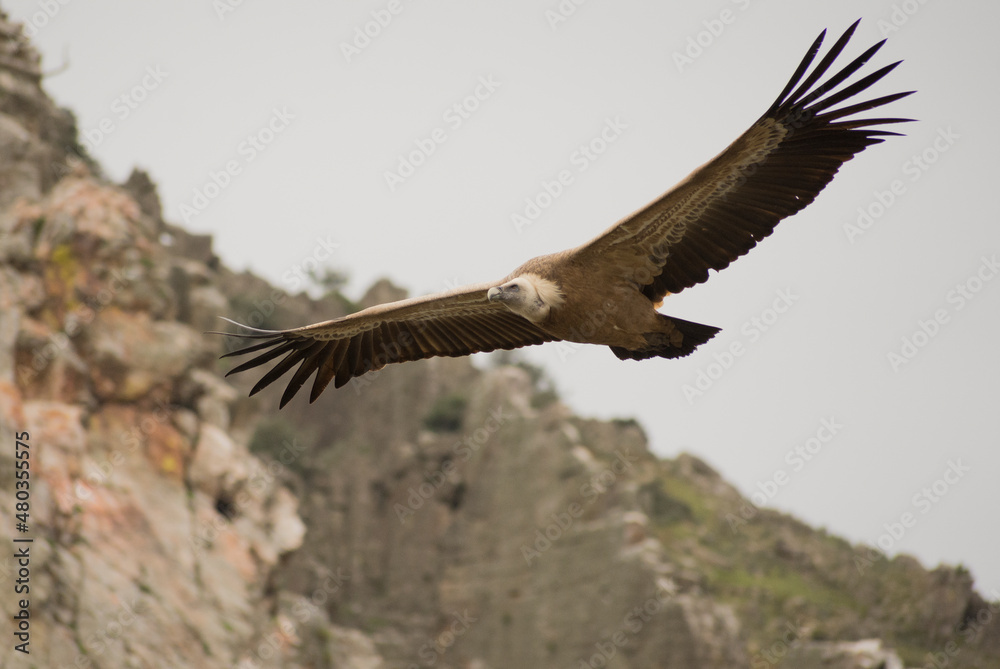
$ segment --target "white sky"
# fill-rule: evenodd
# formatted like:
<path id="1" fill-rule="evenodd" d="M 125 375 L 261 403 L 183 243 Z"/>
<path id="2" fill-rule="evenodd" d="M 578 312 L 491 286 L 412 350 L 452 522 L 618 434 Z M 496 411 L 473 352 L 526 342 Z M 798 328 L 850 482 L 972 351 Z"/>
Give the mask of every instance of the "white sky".
<path id="1" fill-rule="evenodd" d="M 717 338 L 683 361 L 620 362 L 604 348 L 535 347 L 528 356 L 550 372 L 565 399 L 582 415 L 638 417 L 661 456 L 687 450 L 707 460 L 748 495 L 778 475 L 769 504 L 852 540 L 873 543 L 908 511 L 916 521 L 890 547 L 917 555 L 927 565 L 964 562 L 988 597 L 1000 594 L 998 399 L 1000 280 L 979 280 L 984 257 L 1000 259 L 996 198 L 996 87 L 998 3 L 856 0 L 820 4 L 775 0 L 653 2 L 590 0 L 553 28 L 547 16 L 560 2 L 461 2 L 243 3 L 220 16 L 215 8 L 230 2 L 27 1 L 2 3 L 14 18 L 32 18 L 47 70 L 69 58 L 69 70 L 45 81 L 52 96 L 76 112 L 96 156 L 117 181 L 137 165 L 148 169 L 159 185 L 168 219 L 215 236 L 215 249 L 231 268 L 248 268 L 294 291 L 293 269 L 335 243 L 329 264 L 349 273 L 354 298 L 382 275 L 418 294 L 502 276 L 530 257 L 577 245 L 661 193 L 733 140 L 771 103 L 820 29 L 830 28 L 829 45 L 856 17 L 864 18 L 846 57 L 889 35 L 873 66 L 906 59 L 872 94 L 918 89 L 919 94 L 893 104 L 885 114 L 921 119 L 849 163 L 816 202 L 726 271 L 666 302 L 665 313 L 725 328 Z M 440 142 L 413 175 L 391 190 L 383 175 L 436 131 Z M 517 230 L 512 221 L 563 169 L 572 179 L 532 223 Z M 182 209 L 231 161 L 240 172 L 187 223 Z M 937 314 L 943 323 L 907 363 L 894 370 L 887 357 Z M 841 426 L 810 461 L 785 459 L 831 419 Z M 374 16 L 392 19 L 349 61 L 342 49 Z M 577 149 L 598 137 L 609 120 L 619 125 L 604 153 L 584 166 Z M 868 229 L 850 241 L 844 227 L 857 221 L 860 207 L 878 215 Z M 682 68 L 674 58 L 699 37 L 706 47 Z M 448 109 L 478 91 L 482 98 L 464 119 Z M 700 373 L 719 376 L 689 403 L 684 386 L 695 386 Z M 713 364 L 735 345 L 744 351 L 722 374 Z M 953 462 L 961 470 L 929 495 L 920 492 L 944 476 Z M 791 305 L 771 323 L 769 309 L 785 293 Z M 268 141 L 259 152 L 243 142 L 259 133 Z M 897 180 L 893 202 L 882 211 L 879 204 Z M 955 288 L 966 283 L 974 299 L 959 298 Z M 121 97 L 144 98 L 130 109 Z"/>

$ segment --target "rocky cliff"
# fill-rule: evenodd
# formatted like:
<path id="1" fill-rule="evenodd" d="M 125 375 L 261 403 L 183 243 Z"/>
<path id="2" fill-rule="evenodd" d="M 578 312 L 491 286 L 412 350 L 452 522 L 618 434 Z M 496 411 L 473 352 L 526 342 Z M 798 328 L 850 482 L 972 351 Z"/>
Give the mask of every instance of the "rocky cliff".
<path id="1" fill-rule="evenodd" d="M 438 359 L 386 368 L 308 405 L 299 398 L 279 413 L 275 388 L 248 399 L 249 379 L 224 380 L 226 340 L 202 333 L 218 326 L 218 314 L 264 327 L 327 319 L 357 307 L 334 291 L 322 300 L 284 294 L 253 275 L 232 273 L 215 258 L 210 240 L 164 222 L 153 182 L 139 171 L 123 184 L 109 183 L 77 143 L 73 115 L 55 107 L 43 91 L 38 57 L 13 24 L 0 18 L 0 542 L 13 547 L 0 562 L 1 666 L 74 667 L 618 667 L 996 667 L 1000 651 L 999 607 L 982 599 L 961 567 L 928 571 L 906 556 L 891 560 L 752 505 L 701 461 L 689 455 L 665 462 L 650 455 L 642 429 L 634 422 L 579 419 L 561 404 L 539 370 L 501 356 L 485 371 L 465 360 Z M 380 281 L 359 306 L 400 297 L 400 290 Z M 19 490 L 29 490 L 27 506 L 17 507 Z"/>

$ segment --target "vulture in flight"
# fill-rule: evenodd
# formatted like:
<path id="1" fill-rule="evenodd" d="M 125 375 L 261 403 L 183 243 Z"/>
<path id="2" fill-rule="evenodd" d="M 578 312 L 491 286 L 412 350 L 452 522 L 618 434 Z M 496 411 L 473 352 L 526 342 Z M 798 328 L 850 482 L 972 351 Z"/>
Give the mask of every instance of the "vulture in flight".
<path id="1" fill-rule="evenodd" d="M 882 47 L 883 40 L 822 81 L 854 32 L 856 21 L 808 73 L 826 33 L 820 33 L 772 106 L 725 150 L 647 206 L 629 215 L 592 240 L 570 250 L 531 259 L 500 280 L 374 306 L 340 318 L 287 330 L 263 330 L 242 326 L 247 332 L 228 335 L 256 341 L 223 357 L 255 354 L 228 374 L 243 372 L 279 359 L 251 390 L 251 396 L 297 367 L 279 401 L 282 408 L 314 374 L 309 401 L 313 402 L 332 381 L 338 389 L 351 379 L 393 363 L 521 347 L 559 340 L 608 346 L 620 360 L 685 357 L 720 330 L 657 312 L 665 296 L 706 281 L 710 270 L 721 270 L 771 234 L 778 222 L 809 205 L 846 161 L 886 136 L 900 134 L 876 128 L 910 120 L 898 118 L 862 118 L 858 115 L 909 95 L 912 90 L 835 107 L 865 91 L 899 65 L 899 61 L 845 84 Z"/>

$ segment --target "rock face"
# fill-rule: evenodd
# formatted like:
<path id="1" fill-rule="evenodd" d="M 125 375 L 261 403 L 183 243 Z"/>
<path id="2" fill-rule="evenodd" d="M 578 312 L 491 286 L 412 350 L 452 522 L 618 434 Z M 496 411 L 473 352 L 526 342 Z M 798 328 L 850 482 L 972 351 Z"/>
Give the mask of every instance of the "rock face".
<path id="1" fill-rule="evenodd" d="M 93 176 L 76 142 L 72 115 L 56 108 L 41 90 L 37 54 L 19 38 L 19 29 L 0 17 L 0 386 L 0 510 L 0 537 L 33 538 L 29 546 L 28 588 L 20 593 L 31 605 L 29 655 L 4 647 L 0 665 L 49 667 L 234 666 L 266 627 L 273 597 L 264 591 L 281 558 L 300 546 L 306 530 L 298 513 L 298 500 L 248 447 L 227 433 L 233 391 L 208 370 L 217 352 L 199 330 L 177 319 L 178 294 L 165 287 L 170 270 L 183 265 L 158 244 L 159 212 L 145 212 L 132 195 Z M 15 441 L 29 446 L 30 498 L 24 529 L 15 527 Z M 10 642 L 20 597 L 1 597 L 3 637 Z M 8 550 L 0 569 L 6 594 L 24 574 Z"/>
<path id="2" fill-rule="evenodd" d="M 354 307 L 336 293 L 321 301 L 286 294 L 253 275 L 229 272 L 212 252 L 212 240 L 163 222 L 153 180 L 137 171 L 121 187 L 107 182 L 77 143 L 72 114 L 56 108 L 42 90 L 37 55 L 0 14 L 0 543 L 30 537 L 30 655 L 4 649 L 0 667 L 349 667 L 581 668 L 899 667 L 947 660 L 949 667 L 984 667 L 1000 653 L 999 608 L 980 597 L 962 569 L 926 570 L 909 558 L 884 559 L 767 510 L 756 510 L 704 463 L 689 455 L 665 462 L 650 456 L 641 428 L 632 421 L 591 421 L 572 416 L 531 366 L 502 363 L 482 372 L 465 359 L 435 359 L 370 373 L 309 407 L 300 397 L 277 414 L 277 387 L 248 399 L 251 378 L 221 379 L 226 341 L 203 335 L 222 313 L 259 327 L 317 321 Z M 10 643 L 21 606 L 12 594 L 22 564 L 0 557 L 0 636 Z M 15 444 L 28 443 L 31 482 L 27 532 L 17 528 Z M 361 306 L 402 296 L 385 280 L 372 287 Z"/>
<path id="3" fill-rule="evenodd" d="M 558 403 L 534 409 L 532 384 L 527 372 L 510 366 L 471 376 L 465 361 L 438 360 L 429 365 L 431 373 L 378 379 L 358 395 L 358 417 L 387 406 L 431 418 L 450 396 L 467 398 L 458 425 L 446 429 L 409 431 L 407 417 L 392 421 L 388 435 L 369 419 L 359 419 L 331 444 L 307 480 L 303 514 L 309 526 L 308 546 L 294 554 L 283 574 L 285 587 L 302 592 L 319 591 L 326 571 L 335 567 L 352 576 L 326 606 L 332 613 L 352 619 L 371 633 L 391 666 L 600 666 L 637 667 L 660 666 L 739 667 L 747 664 L 734 613 L 691 584 L 675 581 L 676 566 L 665 561 L 659 542 L 643 533 L 646 517 L 639 509 L 636 492 L 657 470 L 640 430 L 632 424 L 606 427 L 574 418 Z M 412 401 L 418 397 L 439 398 L 435 403 Z"/>
<path id="4" fill-rule="evenodd" d="M 0 16 L 0 87 L 4 94 L 0 99 L 0 155 L 5 156 L 0 169 L 0 208 L 5 208 L 21 195 L 37 198 L 82 160 L 77 143 L 75 119 L 69 111 L 56 107 L 40 87 L 41 73 L 38 54 L 22 36 L 21 27 L 8 21 L 5 16 Z"/>

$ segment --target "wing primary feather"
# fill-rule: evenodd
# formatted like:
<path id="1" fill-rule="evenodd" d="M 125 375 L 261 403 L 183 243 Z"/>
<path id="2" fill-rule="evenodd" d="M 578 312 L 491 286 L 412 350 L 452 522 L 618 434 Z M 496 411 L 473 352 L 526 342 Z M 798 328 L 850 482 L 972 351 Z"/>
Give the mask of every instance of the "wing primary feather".
<path id="1" fill-rule="evenodd" d="M 785 87 L 776 99 L 771 108 L 770 107 L 764 115 L 765 117 L 770 115 L 781 106 L 786 98 L 793 89 L 804 74 L 817 54 L 827 33 L 824 29 L 814 41 L 790 78 Z"/>
<path id="2" fill-rule="evenodd" d="M 325 353 L 322 361 L 319 366 L 317 374 L 310 392 L 309 404 L 314 403 L 319 396 L 325 389 L 333 378 L 337 370 L 338 352 L 342 351 L 346 351 L 347 345 L 346 340 L 340 340 L 332 342 L 333 348 Z"/>
<path id="3" fill-rule="evenodd" d="M 226 376 L 242 372 L 256 367 L 262 365 L 296 347 L 298 343 L 293 340 L 287 341 L 279 340 L 276 342 L 267 342 L 268 347 L 279 343 L 274 349 L 251 359 L 239 365 L 228 372 Z M 259 347 L 250 347 L 245 352 L 258 348 Z"/>
<path id="4" fill-rule="evenodd" d="M 788 103 L 795 103 L 823 76 L 842 51 L 853 34 L 860 21 L 860 18 L 846 30 L 837 41 L 820 61 L 813 70 L 792 94 L 788 98 Z"/>
<path id="5" fill-rule="evenodd" d="M 346 384 L 353 376 L 349 359 L 351 352 L 351 341 L 348 341 L 343 348 L 343 352 L 338 354 L 339 361 L 335 366 L 334 387 L 339 388 Z"/>
<path id="6" fill-rule="evenodd" d="M 219 359 L 242 355 L 264 349 L 274 345 L 278 343 L 288 341 L 279 337 L 277 338 L 273 338 L 267 341 L 239 349 L 230 352 L 222 355 Z M 229 333 L 220 333 L 223 334 L 231 334 Z"/>
<path id="7" fill-rule="evenodd" d="M 368 329 L 358 337 L 359 341 L 358 355 L 354 369 L 354 376 L 360 376 L 370 371 L 374 364 L 374 345 L 372 331 Z"/>
<path id="8" fill-rule="evenodd" d="M 870 110 L 884 105 L 908 96 L 916 91 L 907 91 L 881 97 L 868 101 L 830 111 L 824 114 L 824 118 L 829 121 Z M 879 118 L 881 119 L 857 120 L 870 124 L 879 124 L 912 121 L 912 119 L 890 118 Z"/>
<path id="9" fill-rule="evenodd" d="M 293 367 L 304 358 L 305 354 L 306 348 L 301 346 L 292 350 L 259 380 L 251 390 L 249 394 L 250 396 L 254 395 L 289 371 Z M 294 342 L 304 344 L 309 342 Z"/>
<path id="10" fill-rule="evenodd" d="M 879 69 L 873 73 L 868 75 L 850 86 L 842 90 L 814 103 L 809 109 L 815 112 L 821 111 L 830 107 L 859 93 L 869 87 L 897 67 L 902 61 L 898 61 Z"/>
<path id="11" fill-rule="evenodd" d="M 297 393 L 305 382 L 316 370 L 322 359 L 322 351 L 334 343 L 329 341 L 316 341 L 311 345 L 302 351 L 303 357 L 301 364 L 287 384 L 279 403 L 279 409 L 284 407 Z"/>
<path id="12" fill-rule="evenodd" d="M 866 64 L 873 54 L 879 50 L 886 40 L 884 40 L 871 47 L 850 63 L 810 92 L 806 89 L 797 92 L 796 96 L 790 98 L 790 102 L 798 107 L 805 107 L 829 92 L 834 90 L 837 86 Z M 825 73 L 826 67 L 821 74 Z"/>
<path id="13" fill-rule="evenodd" d="M 336 387 L 340 387 L 350 379 L 357 375 L 355 371 L 359 366 L 361 345 L 360 336 L 356 336 L 351 339 L 346 352 L 345 359 L 336 376 L 335 383 Z"/>

